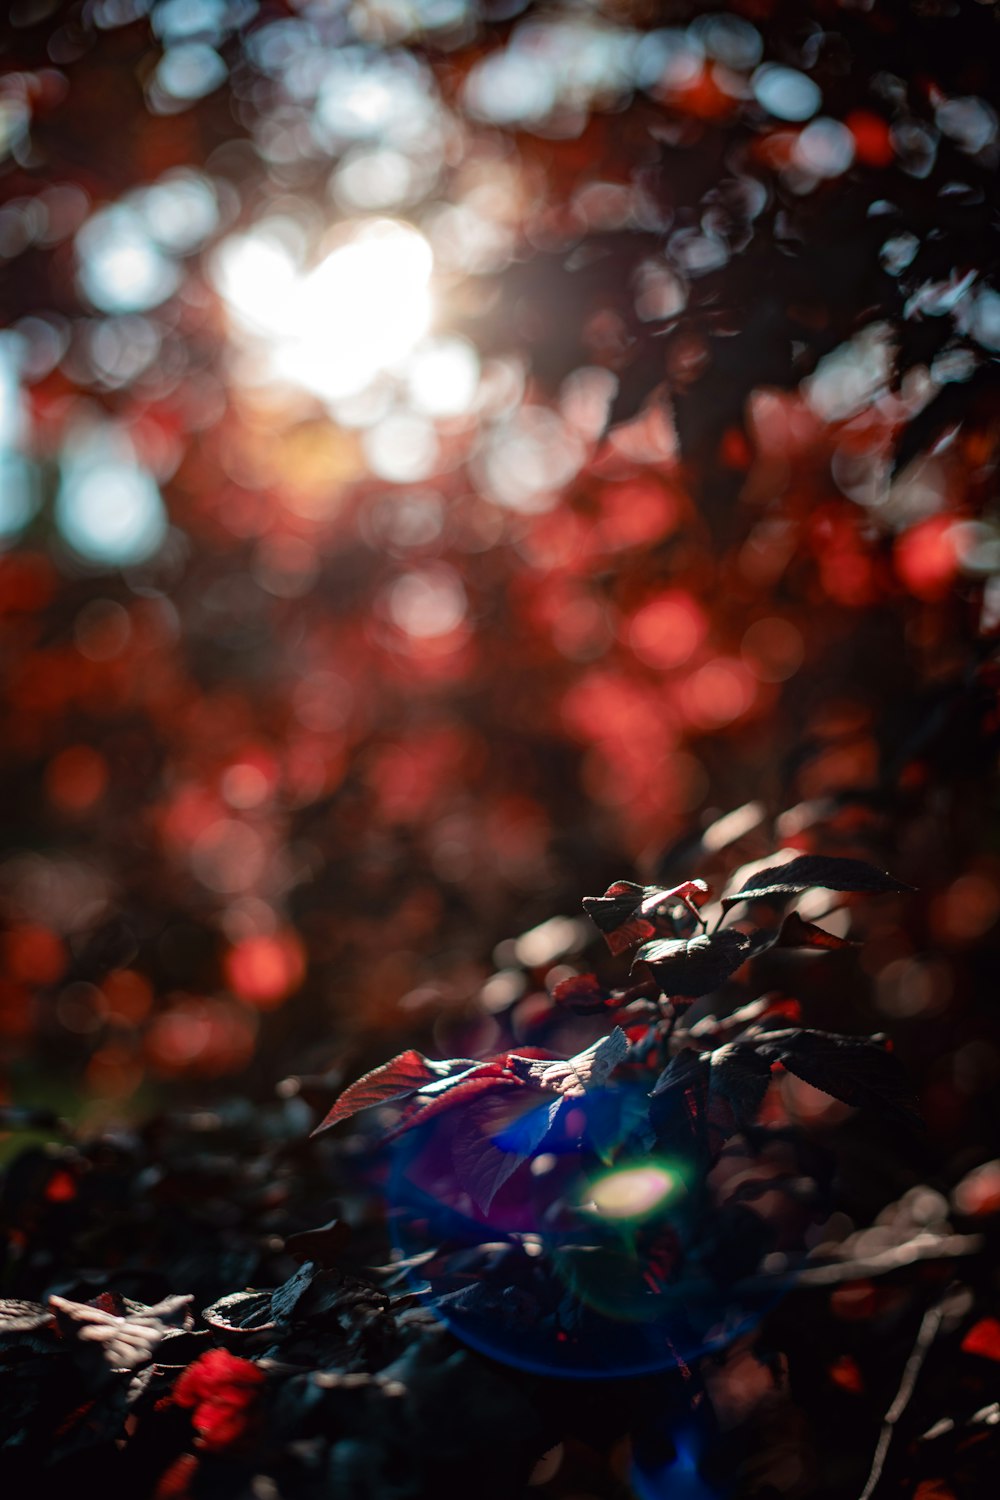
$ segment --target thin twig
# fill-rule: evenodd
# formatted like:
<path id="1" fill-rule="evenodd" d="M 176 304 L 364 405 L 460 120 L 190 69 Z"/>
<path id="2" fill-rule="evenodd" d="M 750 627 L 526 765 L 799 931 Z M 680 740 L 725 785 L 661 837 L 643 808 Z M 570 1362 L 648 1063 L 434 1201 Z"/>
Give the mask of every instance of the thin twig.
<path id="1" fill-rule="evenodd" d="M 954 1283 L 938 1301 L 926 1311 L 920 1325 L 915 1342 L 905 1366 L 899 1388 L 893 1401 L 885 1414 L 868 1479 L 859 1500 L 870 1500 L 880 1482 L 893 1438 L 896 1426 L 908 1407 L 921 1371 L 942 1324 L 947 1304 L 951 1298 L 954 1288 Z"/>
<path id="2" fill-rule="evenodd" d="M 822 1266 L 807 1267 L 792 1276 L 795 1286 L 837 1285 L 846 1281 L 862 1279 L 890 1273 L 916 1263 L 929 1260 L 948 1260 L 976 1254 L 982 1250 L 984 1242 L 981 1235 L 919 1235 L 911 1241 L 869 1257 L 850 1261 L 833 1262 Z"/>
<path id="3" fill-rule="evenodd" d="M 755 1294 L 789 1290 L 832 1287 L 851 1282 L 889 1274 L 925 1261 L 948 1261 L 978 1254 L 983 1250 L 984 1242 L 982 1235 L 941 1235 L 921 1234 L 902 1244 L 863 1258 L 831 1261 L 824 1264 L 807 1264 L 781 1272 L 763 1273 L 741 1280 L 734 1289 L 739 1294 Z"/>

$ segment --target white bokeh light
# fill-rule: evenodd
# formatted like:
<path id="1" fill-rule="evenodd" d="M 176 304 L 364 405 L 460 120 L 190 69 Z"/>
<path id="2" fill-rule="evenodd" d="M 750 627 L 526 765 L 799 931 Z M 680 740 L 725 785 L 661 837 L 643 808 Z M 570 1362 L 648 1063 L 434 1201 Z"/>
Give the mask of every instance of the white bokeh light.
<path id="1" fill-rule="evenodd" d="M 152 475 L 138 463 L 130 439 L 123 429 L 107 424 L 80 427 L 69 436 L 62 456 L 60 481 L 55 504 L 55 518 L 61 534 L 79 557 L 99 566 L 125 566 L 145 561 L 157 551 L 167 534 L 166 516 L 159 489 Z"/>
<path id="2" fill-rule="evenodd" d="M 277 227 L 265 225 L 225 241 L 214 262 L 214 278 L 236 324 L 264 345 L 264 377 L 300 387 L 331 403 L 361 393 L 378 374 L 399 368 L 427 332 L 431 317 L 430 278 L 433 260 L 429 244 L 415 229 L 393 220 L 378 219 L 359 223 L 351 237 L 312 268 L 304 271 Z"/>
<path id="3" fill-rule="evenodd" d="M 475 401 L 479 383 L 479 359 L 476 349 L 462 338 L 443 338 L 425 341 L 415 352 L 407 367 L 407 383 L 409 396 L 415 407 L 431 416 L 444 417 L 458 416 L 468 411 Z"/>

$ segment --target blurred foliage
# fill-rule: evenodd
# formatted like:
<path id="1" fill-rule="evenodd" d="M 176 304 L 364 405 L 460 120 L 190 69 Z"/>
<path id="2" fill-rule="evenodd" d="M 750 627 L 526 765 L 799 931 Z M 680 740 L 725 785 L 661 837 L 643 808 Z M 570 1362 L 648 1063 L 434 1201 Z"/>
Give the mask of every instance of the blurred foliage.
<path id="1" fill-rule="evenodd" d="M 482 1003 L 492 947 L 630 867 L 681 879 L 725 809 L 753 803 L 736 854 L 786 847 L 875 855 L 923 890 L 923 910 L 861 921 L 867 985 L 850 1005 L 893 1021 L 943 1130 L 960 1134 L 998 1071 L 996 1039 L 976 1008 L 1000 901 L 988 782 L 995 755 L 991 645 L 1000 617 L 996 513 L 996 108 L 994 8 L 786 6 L 509 8 L 387 0 L 347 8 L 215 0 L 109 0 L 55 7 L 24 2 L 5 22 L 0 230 L 7 328 L 0 339 L 5 718 L 2 1023 L 12 1080 L 35 1059 L 95 1119 L 127 1112 L 144 1082 L 197 1087 L 246 1071 L 265 1089 L 310 1049 L 323 1066 L 380 1032 L 433 1029 L 441 1050 L 486 1051 L 496 1038 L 495 1003 Z M 526 967 L 530 1008 L 554 953 Z"/>

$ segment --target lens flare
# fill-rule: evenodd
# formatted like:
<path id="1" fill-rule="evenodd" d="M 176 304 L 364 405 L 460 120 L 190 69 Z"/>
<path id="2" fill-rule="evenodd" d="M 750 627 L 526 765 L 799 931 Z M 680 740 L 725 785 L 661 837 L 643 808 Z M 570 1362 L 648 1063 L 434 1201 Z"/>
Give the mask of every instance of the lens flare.
<path id="1" fill-rule="evenodd" d="M 654 1164 L 619 1169 L 610 1173 L 592 1185 L 590 1199 L 594 1210 L 605 1219 L 629 1221 L 643 1220 L 663 1207 L 683 1189 L 678 1176 L 665 1168 Z"/>
<path id="2" fill-rule="evenodd" d="M 481 1099 L 467 1111 L 444 1112 L 393 1141 L 388 1163 L 388 1198 L 397 1267 L 460 1339 L 494 1359 L 537 1373 L 575 1379 L 608 1379 L 664 1370 L 726 1345 L 753 1325 L 774 1294 L 748 1293 L 714 1275 L 703 1262 L 699 1194 L 688 1190 L 695 1164 L 682 1159 L 649 1157 L 642 1127 L 648 1104 L 647 1088 L 619 1082 L 554 1106 L 548 1097 L 538 1104 L 514 1092 L 492 1105 Z"/>

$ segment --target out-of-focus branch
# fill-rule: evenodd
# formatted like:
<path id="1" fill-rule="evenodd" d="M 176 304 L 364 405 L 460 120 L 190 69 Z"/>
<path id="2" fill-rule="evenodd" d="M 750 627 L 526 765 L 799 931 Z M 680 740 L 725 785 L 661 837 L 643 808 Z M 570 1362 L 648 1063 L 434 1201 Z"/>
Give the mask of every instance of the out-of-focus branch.
<path id="1" fill-rule="evenodd" d="M 940 1329 L 954 1290 L 952 1285 L 939 1300 L 926 1311 L 920 1325 L 914 1345 L 904 1368 L 902 1378 L 894 1400 L 886 1412 L 869 1475 L 859 1500 L 870 1500 L 879 1485 L 896 1426 L 908 1407 L 921 1371 Z"/>

